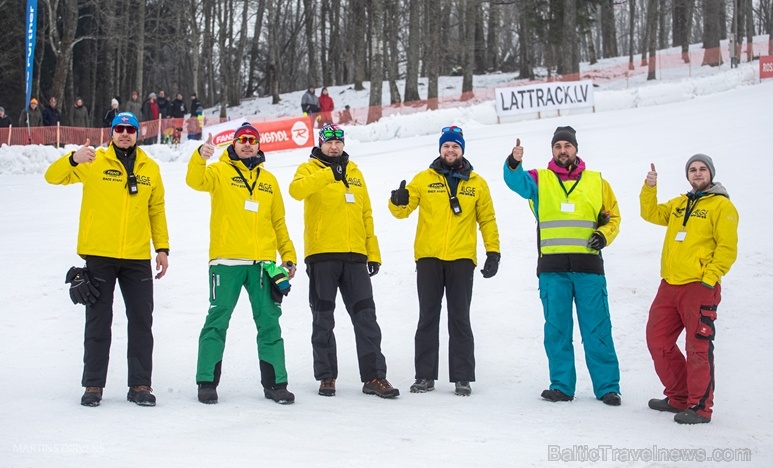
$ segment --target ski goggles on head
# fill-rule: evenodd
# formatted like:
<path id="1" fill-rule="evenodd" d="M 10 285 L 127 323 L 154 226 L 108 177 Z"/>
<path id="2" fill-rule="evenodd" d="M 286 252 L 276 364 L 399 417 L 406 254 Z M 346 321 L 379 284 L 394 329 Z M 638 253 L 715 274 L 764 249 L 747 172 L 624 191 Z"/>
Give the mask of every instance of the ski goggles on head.
<path id="1" fill-rule="evenodd" d="M 113 126 L 113 131 L 120 134 L 125 132 L 131 135 L 131 134 L 135 134 L 138 130 L 133 126 L 115 126 L 114 128 Z"/>
<path id="2" fill-rule="evenodd" d="M 258 142 L 258 138 L 253 136 L 243 135 L 240 136 L 234 139 L 235 142 L 237 142 L 241 144 L 247 144 L 254 145 Z"/>
<path id="3" fill-rule="evenodd" d="M 441 129 L 441 133 L 446 133 L 450 132 L 457 133 L 463 136 L 463 132 L 461 128 L 457 126 L 451 126 L 449 127 L 445 127 Z"/>
<path id="4" fill-rule="evenodd" d="M 339 138 L 339 139 L 344 137 L 344 130 L 340 129 L 325 128 L 320 131 L 320 132 L 324 139 Z"/>

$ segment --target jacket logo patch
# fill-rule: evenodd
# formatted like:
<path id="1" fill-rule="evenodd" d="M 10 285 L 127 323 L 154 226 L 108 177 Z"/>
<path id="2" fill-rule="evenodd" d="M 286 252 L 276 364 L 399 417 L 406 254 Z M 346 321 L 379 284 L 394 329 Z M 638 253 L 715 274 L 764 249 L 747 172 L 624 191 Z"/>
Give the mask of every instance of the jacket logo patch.
<path id="1" fill-rule="evenodd" d="M 694 217 L 705 219 L 706 219 L 708 213 L 708 209 L 699 209 L 693 211 L 690 216 L 691 218 Z"/>
<path id="2" fill-rule="evenodd" d="M 459 190 L 458 196 L 459 195 L 470 196 L 475 197 L 475 187 L 464 187 Z"/>
<path id="3" fill-rule="evenodd" d="M 444 184 L 439 182 L 435 182 L 428 185 L 429 190 L 430 189 L 442 189 L 444 188 Z"/>
<path id="4" fill-rule="evenodd" d="M 237 176 L 235 176 L 231 178 L 231 184 L 232 186 L 243 187 L 241 188 L 245 187 L 244 181 L 243 181 L 241 177 Z"/>
<path id="5" fill-rule="evenodd" d="M 272 184 L 262 183 L 262 182 L 258 184 L 258 190 L 272 194 L 273 194 Z"/>
<path id="6" fill-rule="evenodd" d="M 674 215 L 678 218 L 680 218 L 684 216 L 686 209 L 684 208 L 676 208 Z"/>
<path id="7" fill-rule="evenodd" d="M 103 174 L 109 177 L 120 177 L 124 174 L 119 170 L 113 169 L 108 169 L 103 172 Z"/>
<path id="8" fill-rule="evenodd" d="M 136 179 L 137 183 L 143 185 L 147 186 L 151 186 L 151 179 L 149 176 L 143 175 L 136 175 Z"/>
<path id="9" fill-rule="evenodd" d="M 360 178 L 347 178 L 347 181 L 349 185 L 353 185 L 358 187 L 362 187 L 362 182 Z"/>

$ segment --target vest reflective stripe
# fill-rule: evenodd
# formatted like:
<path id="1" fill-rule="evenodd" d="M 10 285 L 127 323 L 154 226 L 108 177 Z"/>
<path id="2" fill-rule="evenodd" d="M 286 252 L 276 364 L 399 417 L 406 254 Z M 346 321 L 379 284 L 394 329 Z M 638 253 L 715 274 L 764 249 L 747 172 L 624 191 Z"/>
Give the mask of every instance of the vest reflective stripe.
<path id="1" fill-rule="evenodd" d="M 600 173 L 593 171 L 583 171 L 582 177 L 579 182 L 569 181 L 563 182 L 567 190 L 571 190 L 568 198 L 555 173 L 546 169 L 538 170 L 539 174 L 538 195 L 539 207 L 540 250 L 542 254 L 577 253 L 593 254 L 597 255 L 598 251 L 587 247 L 587 240 L 597 227 L 598 215 L 603 205 L 602 196 L 602 185 Z M 575 212 L 561 212 L 561 205 L 566 202 L 573 203 Z"/>

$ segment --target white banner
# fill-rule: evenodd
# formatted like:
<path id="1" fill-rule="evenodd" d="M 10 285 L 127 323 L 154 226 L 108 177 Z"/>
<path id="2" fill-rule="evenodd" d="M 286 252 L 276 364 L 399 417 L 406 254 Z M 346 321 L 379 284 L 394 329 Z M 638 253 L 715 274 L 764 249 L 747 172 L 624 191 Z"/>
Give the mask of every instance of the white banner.
<path id="1" fill-rule="evenodd" d="M 594 105 L 593 86 L 591 79 L 573 82 L 554 82 L 516 87 L 496 89 L 496 111 L 498 116 L 543 112 L 543 111 L 575 108 L 590 107 Z"/>

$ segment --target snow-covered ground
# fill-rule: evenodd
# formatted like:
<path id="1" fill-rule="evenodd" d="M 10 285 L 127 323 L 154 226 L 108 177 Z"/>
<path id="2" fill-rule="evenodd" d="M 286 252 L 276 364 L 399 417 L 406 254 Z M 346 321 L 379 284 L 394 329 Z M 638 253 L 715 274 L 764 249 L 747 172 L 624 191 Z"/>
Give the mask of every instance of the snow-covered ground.
<path id="1" fill-rule="evenodd" d="M 701 456 L 739 466 L 770 466 L 773 461 L 773 421 L 764 406 L 773 381 L 769 365 L 772 250 L 768 249 L 771 208 L 763 208 L 773 195 L 764 167 L 773 113 L 773 81 L 757 84 L 756 63 L 731 70 L 692 69 L 692 77 L 597 91 L 598 112 L 496 125 L 493 103 L 385 119 L 373 125 L 347 127 L 347 151 L 362 168 L 369 186 L 384 265 L 372 282 L 390 380 L 403 394 L 394 402 L 361 394 L 352 328 L 342 304 L 338 307 L 339 380 L 336 398 L 319 397 L 313 376 L 306 274 L 299 273 L 284 304 L 282 322 L 294 405 L 280 406 L 264 398 L 260 388 L 254 326 L 244 294 L 231 321 L 217 406 L 202 405 L 196 400 L 195 371 L 198 334 L 207 310 L 207 268 L 209 197 L 185 186 L 186 163 L 195 145 L 147 147 L 148 152 L 162 162 L 172 251 L 168 275 L 156 283 L 154 387 L 158 406 L 144 409 L 126 401 L 126 322 L 120 295 L 116 295 L 112 360 L 104 400 L 99 408 L 80 407 L 83 309 L 70 303 L 63 277 L 69 266 L 81 263 L 75 252 L 80 186 L 48 186 L 41 175 L 49 163 L 65 151 L 46 147 L 0 147 L 0 200 L 3 204 L 2 245 L 0 344 L 6 403 L 0 406 L 0 466 L 207 466 L 315 466 L 543 466 L 560 459 L 572 466 L 696 466 Z M 526 203 L 502 182 L 502 165 L 516 138 L 522 139 L 526 168 L 545 167 L 550 157 L 549 142 L 556 125 L 572 125 L 578 132 L 579 154 L 611 183 L 621 205 L 622 234 L 604 251 L 615 342 L 620 360 L 623 406 L 609 408 L 593 398 L 578 332 L 575 344 L 579 383 L 574 403 L 552 404 L 538 398 L 549 383 L 542 338 L 543 320 L 535 273 L 535 223 Z M 639 216 L 638 194 L 651 162 L 658 168 L 661 201 L 688 190 L 683 163 L 696 151 L 710 155 L 741 216 L 739 258 L 724 282 L 717 326 L 715 414 L 711 424 L 692 427 L 676 425 L 670 415 L 648 410 L 647 400 L 662 395 L 643 337 L 648 309 L 659 283 L 659 256 L 665 229 L 645 223 Z M 395 220 L 386 209 L 390 190 L 428 165 L 437 154 L 439 129 L 452 123 L 464 127 L 467 158 L 490 183 L 503 247 L 499 274 L 488 281 L 476 275 L 471 316 L 476 339 L 477 378 L 470 398 L 457 397 L 447 380 L 446 331 L 441 332 L 441 374 L 434 393 L 409 394 L 413 376 L 413 337 L 418 315 L 412 247 L 417 214 L 408 220 Z M 297 165 L 307 158 L 308 150 L 268 153 L 266 167 L 275 173 L 284 191 L 289 231 L 300 254 L 303 250 L 302 205 L 285 192 Z M 639 97 L 636 105 L 623 105 L 623 96 Z"/>

